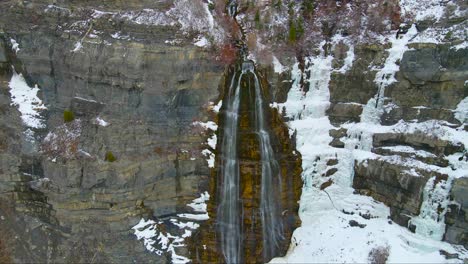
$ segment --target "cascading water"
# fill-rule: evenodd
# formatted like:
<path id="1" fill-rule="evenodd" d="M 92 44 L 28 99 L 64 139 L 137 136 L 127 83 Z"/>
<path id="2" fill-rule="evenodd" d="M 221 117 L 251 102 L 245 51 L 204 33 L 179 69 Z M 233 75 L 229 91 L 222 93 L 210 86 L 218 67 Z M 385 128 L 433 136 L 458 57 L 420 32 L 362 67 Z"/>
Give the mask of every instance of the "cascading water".
<path id="1" fill-rule="evenodd" d="M 220 203 L 218 209 L 217 218 L 221 244 L 221 248 L 227 263 L 240 263 L 239 257 L 240 253 L 241 239 L 240 211 L 239 186 L 240 184 L 238 155 L 237 148 L 237 128 L 239 116 L 240 90 L 240 81 L 244 73 L 242 72 L 235 83 L 237 74 L 234 74 L 228 91 L 228 95 L 225 123 L 222 144 L 223 155 L 220 173 L 221 184 L 220 191 Z"/>
<path id="2" fill-rule="evenodd" d="M 274 256 L 278 249 L 280 241 L 284 238 L 282 234 L 283 232 L 282 224 L 279 216 L 276 212 L 281 211 L 280 205 L 275 194 L 282 192 L 279 190 L 275 190 L 275 187 L 280 188 L 281 186 L 281 177 L 278 164 L 274 156 L 270 141 L 270 136 L 266 130 L 263 109 L 263 103 L 259 80 L 255 72 L 252 69 L 251 72 L 254 76 L 255 80 L 255 113 L 256 129 L 259 136 L 262 168 L 261 187 L 261 196 L 260 211 L 262 224 L 263 244 L 263 253 L 264 259 L 268 259 Z M 275 178 L 275 172 L 277 173 Z"/>
<path id="3" fill-rule="evenodd" d="M 248 52 L 245 43 L 245 33 L 236 18 L 237 10 L 237 1 L 230 0 L 227 5 L 227 12 L 241 28 L 242 39 L 239 54 L 244 60 L 241 70 L 233 74 L 226 98 L 224 133 L 222 138 L 221 149 L 222 155 L 218 177 L 220 186 L 218 184 L 219 203 L 217 211 L 217 223 L 222 253 L 227 263 L 238 263 L 243 262 L 243 231 L 243 207 L 240 192 L 241 179 L 238 146 L 239 137 L 238 133 L 241 86 L 242 78 L 253 77 L 255 87 L 255 102 L 254 109 L 255 133 L 258 138 L 261 162 L 261 180 L 259 212 L 262 229 L 263 261 L 270 259 L 278 254 L 281 241 L 284 239 L 282 221 L 280 214 L 281 210 L 279 195 L 281 191 L 281 179 L 279 165 L 275 159 L 269 136 L 263 111 L 263 103 L 261 86 L 252 61 L 245 61 Z"/>
<path id="4" fill-rule="evenodd" d="M 261 182 L 260 205 L 259 210 L 262 228 L 263 258 L 270 259 L 277 254 L 280 243 L 284 236 L 281 218 L 278 214 L 281 210 L 278 195 L 280 191 L 281 180 L 278 163 L 275 158 L 268 133 L 266 129 L 266 123 L 263 111 L 263 101 L 260 83 L 252 61 L 242 63 L 242 71 L 234 74 L 227 94 L 224 131 L 222 139 L 222 154 L 220 173 L 220 188 L 219 193 L 220 201 L 217 214 L 218 230 L 220 238 L 222 252 L 227 263 L 237 263 L 242 262 L 241 256 L 242 238 L 242 208 L 239 195 L 240 177 L 237 142 L 238 138 L 238 132 L 240 97 L 241 82 L 243 77 L 252 74 L 255 81 L 255 131 L 259 141 L 261 161 Z"/>

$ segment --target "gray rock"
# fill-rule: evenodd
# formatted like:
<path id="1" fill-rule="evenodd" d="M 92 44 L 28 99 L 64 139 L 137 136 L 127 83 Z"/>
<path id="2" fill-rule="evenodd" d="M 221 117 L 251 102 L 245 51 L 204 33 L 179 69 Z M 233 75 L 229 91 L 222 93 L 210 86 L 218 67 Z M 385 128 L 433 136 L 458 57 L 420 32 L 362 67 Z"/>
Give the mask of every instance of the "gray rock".
<path id="1" fill-rule="evenodd" d="M 9 71 L 0 71 L 0 182 L 1 198 L 14 206 L 14 213 L 21 221 L 22 228 L 18 228 L 13 220 L 4 224 L 23 242 L 15 245 L 12 256 L 16 262 L 120 262 L 166 263 L 169 259 L 148 252 L 141 241 L 137 241 L 131 229 L 142 218 L 156 218 L 188 211 L 187 204 L 205 190 L 210 171 L 201 151 L 205 146 L 208 135 L 191 125 L 195 121 L 205 121 L 214 117 L 204 107 L 217 98 L 220 80 L 225 68 L 213 62 L 212 54 L 195 46 L 183 44 L 193 41 L 191 35 L 178 46 L 165 45 L 165 40 L 185 37 L 176 35 L 174 28 L 157 27 L 125 23 L 114 27 L 106 18 L 96 22 L 95 29 L 101 32 L 97 41 L 85 40 L 81 51 L 71 52 L 80 37 L 51 25 L 69 25 L 81 19 L 76 13 L 92 8 L 100 10 L 104 8 L 118 11 L 148 8 L 167 9 L 172 1 L 104 1 L 85 4 L 66 2 L 62 5 L 75 11 L 44 12 L 50 1 L 36 1 L 30 5 L 20 6 L 0 3 L 0 28 L 7 28 L 6 35 L 0 36 L 1 44 L 0 56 L 4 55 L 4 41 L 11 35 L 20 43 L 21 50 L 17 57 L 6 54 L 5 59 L 24 75 L 30 84 L 38 84 L 41 90 L 41 97 L 48 109 L 46 115 L 47 129 L 36 133 L 38 144 L 51 131 L 62 125 L 64 109 L 71 109 L 82 125 L 78 142 L 66 146 L 75 154 L 69 158 L 48 156 L 38 152 L 25 156 L 21 152 L 23 126 L 17 109 L 11 106 L 8 91 Z M 42 171 L 33 177 L 25 177 L 21 172 L 31 160 L 38 160 Z M 122 30 L 133 37 L 125 41 L 113 39 L 108 35 Z M 105 162 L 105 155 L 110 150 L 118 159 L 114 162 Z M 97 115 L 111 125 L 103 127 L 94 122 Z M 188 155 L 178 155 L 183 149 Z M 22 232 L 23 229 L 36 231 Z"/>
<path id="2" fill-rule="evenodd" d="M 412 169 L 403 165 L 389 163 L 379 159 L 375 160 L 370 159 L 363 162 L 354 164 L 355 174 L 353 180 L 353 187 L 362 193 L 370 194 L 375 199 L 384 203 L 390 207 L 391 216 L 393 221 L 403 226 L 407 226 L 410 215 L 418 215 L 420 206 L 422 202 L 422 193 L 427 181 L 433 174 L 432 172 L 427 172 L 419 170 L 420 176 L 415 176 L 405 172 Z"/>
<path id="3" fill-rule="evenodd" d="M 468 216 L 467 212 L 468 208 L 468 178 L 460 178 L 454 180 L 452 188 L 450 193 L 451 197 L 456 204 L 449 206 L 449 211 L 446 215 L 446 222 L 447 226 L 445 235 L 443 240 L 456 244 L 463 244 L 467 249 L 468 245 Z"/>
<path id="4" fill-rule="evenodd" d="M 362 112 L 363 106 L 359 104 L 351 103 L 337 103 L 332 105 L 331 105 L 327 112 L 332 123 L 337 124 L 343 123 L 347 121 L 355 122 L 359 122 L 360 120 L 360 116 Z"/>

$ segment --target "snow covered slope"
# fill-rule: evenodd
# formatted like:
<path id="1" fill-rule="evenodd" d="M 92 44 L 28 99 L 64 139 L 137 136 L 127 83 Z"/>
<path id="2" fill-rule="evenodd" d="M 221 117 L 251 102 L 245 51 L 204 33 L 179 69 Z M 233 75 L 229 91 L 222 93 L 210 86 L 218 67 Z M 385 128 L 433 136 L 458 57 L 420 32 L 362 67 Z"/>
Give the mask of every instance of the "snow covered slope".
<path id="1" fill-rule="evenodd" d="M 444 217 L 451 202 L 450 193 L 453 180 L 468 176 L 468 162 L 464 156 L 468 145 L 468 133 L 463 126 L 466 122 L 466 98 L 452 111 L 461 124 L 451 124 L 444 120 L 410 121 L 401 120 L 394 125 L 381 125 L 382 115 L 392 107 L 397 107 L 387 95 L 385 88 L 390 87 L 402 79 L 394 77 L 399 73 L 402 58 L 411 43 L 429 42 L 436 43 L 441 37 L 429 39 L 425 32 L 418 32 L 414 23 L 402 36 L 395 32 L 381 39 L 388 43 L 387 56 L 383 66 L 377 66 L 370 69 L 376 72 L 374 81 L 378 92 L 363 107 L 359 122 L 349 122 L 333 125 L 326 113 L 330 104 L 329 82 L 333 72 L 346 73 L 352 66 L 333 68 L 333 57 L 321 49 L 321 55 L 306 57 L 304 73 L 295 64 L 291 72 L 292 86 L 286 102 L 275 106 L 284 107 L 292 130 L 297 132 L 297 148 L 302 154 L 304 184 L 300 212 L 302 226 L 295 231 L 287 257 L 273 259 L 272 263 L 349 262 L 365 263 L 382 256 L 390 262 L 425 263 L 456 263 L 468 257 L 468 251 L 462 246 L 442 242 L 446 228 Z M 355 180 L 356 169 L 367 170 L 375 174 L 377 170 L 370 167 L 375 160 L 380 164 L 392 164 L 400 168 L 394 179 L 411 182 L 413 178 L 427 183 L 419 189 L 422 202 L 416 209 L 420 214 L 408 215 L 408 225 L 414 232 L 392 220 L 393 204 L 386 199 L 398 200 L 402 197 L 386 197 L 371 187 L 364 193 L 353 188 L 360 179 Z M 453 152 L 437 155 L 419 148 L 399 144 L 379 147 L 374 135 L 381 137 L 395 135 L 427 137 L 437 141 L 447 141 L 449 145 L 458 146 Z M 417 4 L 429 5 L 432 9 L 425 13 L 417 12 L 418 8 L 412 8 L 414 1 L 401 1 L 405 15 L 416 11 L 415 21 L 431 16 L 438 21 L 443 15 L 445 5 L 436 1 L 424 1 Z M 441 156 L 448 161 L 448 165 L 436 165 L 427 158 Z M 343 147 L 332 147 L 330 144 L 334 137 L 343 142 Z M 303 77 L 309 91 L 304 91 L 299 83 Z M 332 137 L 330 131 L 345 131 L 340 135 Z M 389 177 L 382 171 L 375 178 Z M 447 253 L 452 254 L 452 259 L 446 257 Z M 354 48 L 348 41 L 347 46 Z M 349 64 L 349 59 L 345 60 L 345 64 Z M 319 47 L 326 47 L 323 42 Z"/>

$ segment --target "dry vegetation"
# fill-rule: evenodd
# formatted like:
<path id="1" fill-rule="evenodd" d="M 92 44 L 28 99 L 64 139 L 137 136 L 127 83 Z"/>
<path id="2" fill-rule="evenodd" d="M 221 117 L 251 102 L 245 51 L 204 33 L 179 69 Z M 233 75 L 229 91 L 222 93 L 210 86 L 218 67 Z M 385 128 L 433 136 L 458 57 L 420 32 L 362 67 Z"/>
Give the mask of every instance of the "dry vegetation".
<path id="1" fill-rule="evenodd" d="M 379 35 L 398 28 L 401 22 L 399 5 L 397 0 L 378 0 L 374 1 L 360 0 L 339 0 L 335 1 L 325 0 L 305 0 L 301 1 L 289 0 L 271 0 L 267 1 L 240 1 L 239 11 L 242 15 L 241 23 L 248 34 L 248 48 L 260 62 L 271 62 L 271 53 L 301 56 L 308 55 L 322 40 L 328 40 L 338 33 L 342 35 L 351 37 L 360 42 L 364 41 L 371 42 L 377 40 Z M 236 39 L 239 30 L 233 30 L 232 20 L 224 14 L 225 1 L 217 0 L 214 6 L 215 18 L 230 35 L 231 40 Z"/>
<path id="2" fill-rule="evenodd" d="M 389 256 L 389 246 L 380 246 L 375 248 L 374 248 L 369 252 L 369 256 L 368 259 L 370 263 L 375 264 L 382 264 L 386 263 Z"/>
<path id="3" fill-rule="evenodd" d="M 63 158 L 68 159 L 74 158 L 77 154 L 79 141 L 81 133 L 81 124 L 80 120 L 74 120 L 58 127 L 49 133 L 45 138 L 42 145 L 42 151 L 50 158 L 55 158 L 59 157 Z"/>

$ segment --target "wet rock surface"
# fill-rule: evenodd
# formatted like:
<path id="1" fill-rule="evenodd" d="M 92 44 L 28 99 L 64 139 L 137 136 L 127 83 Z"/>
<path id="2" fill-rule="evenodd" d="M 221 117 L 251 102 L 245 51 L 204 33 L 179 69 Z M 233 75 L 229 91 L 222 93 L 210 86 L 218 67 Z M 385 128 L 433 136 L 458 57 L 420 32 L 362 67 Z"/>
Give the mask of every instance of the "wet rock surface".
<path id="1" fill-rule="evenodd" d="M 259 136 L 255 129 L 255 112 L 254 81 L 252 74 L 246 74 L 241 81 L 241 94 L 238 139 L 240 175 L 240 196 L 242 208 L 242 230 L 241 257 L 243 262 L 250 263 L 261 263 L 269 261 L 273 257 L 284 255 L 287 251 L 292 233 L 299 224 L 300 220 L 297 214 L 302 184 L 300 176 L 302 170 L 300 166 L 301 158 L 295 151 L 295 145 L 291 140 L 283 119 L 276 109 L 264 109 L 271 140 L 271 144 L 276 158 L 279 164 L 281 187 L 275 195 L 282 211 L 278 215 L 281 222 L 283 238 L 280 242 L 279 249 L 276 256 L 264 256 L 265 246 L 262 240 L 262 227 L 260 206 L 262 185 L 261 180 L 261 158 Z M 213 197 L 208 206 L 208 210 L 211 217 L 209 221 L 203 224 L 194 239 L 194 244 L 190 246 L 192 250 L 192 259 L 198 263 L 214 263 L 225 262 L 220 247 L 219 235 L 213 227 L 217 225 L 215 216 L 219 213 L 217 205 L 221 202 L 219 197 L 220 179 L 217 171 L 213 171 L 210 186 Z M 271 90 L 265 78 L 260 77 L 263 96 L 265 101 L 269 100 Z M 225 79 L 223 94 L 227 94 L 234 69 L 232 66 Z M 220 113 L 218 139 L 222 138 L 225 109 L 223 106 Z M 224 150 L 217 148 L 217 159 L 221 159 Z M 261 71 L 258 76 L 266 76 Z M 222 146 L 221 141 L 216 146 Z"/>

